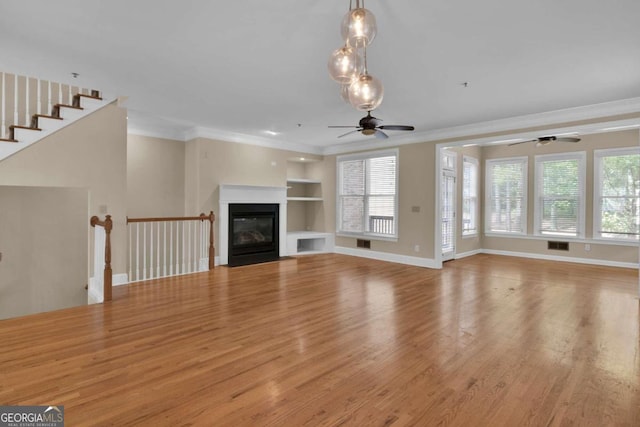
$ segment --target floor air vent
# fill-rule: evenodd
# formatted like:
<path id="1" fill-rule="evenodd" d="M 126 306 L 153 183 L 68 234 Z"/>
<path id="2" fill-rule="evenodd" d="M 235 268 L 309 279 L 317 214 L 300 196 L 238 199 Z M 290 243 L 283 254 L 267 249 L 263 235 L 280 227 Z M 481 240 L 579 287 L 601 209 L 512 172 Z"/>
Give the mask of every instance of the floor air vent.
<path id="1" fill-rule="evenodd" d="M 548 249 L 551 250 L 557 250 L 568 251 L 569 249 L 569 244 L 568 242 L 548 241 Z"/>

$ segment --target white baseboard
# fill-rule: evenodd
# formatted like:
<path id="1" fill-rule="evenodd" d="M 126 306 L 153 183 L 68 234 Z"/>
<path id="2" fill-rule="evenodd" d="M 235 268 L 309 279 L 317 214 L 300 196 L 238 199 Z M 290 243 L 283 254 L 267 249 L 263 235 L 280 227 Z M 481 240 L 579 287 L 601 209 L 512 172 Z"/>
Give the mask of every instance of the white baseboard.
<path id="1" fill-rule="evenodd" d="M 481 249 L 475 249 L 477 250 L 467 251 L 469 252 L 456 253 L 455 255 L 455 259 L 459 259 L 464 258 L 482 253 L 483 253 L 483 250 Z"/>
<path id="2" fill-rule="evenodd" d="M 93 289 L 89 289 L 88 300 L 88 304 L 93 304 L 102 303 L 102 296 L 97 294 Z"/>
<path id="3" fill-rule="evenodd" d="M 481 249 L 481 253 L 518 257 L 547 260 L 577 263 L 595 265 L 615 267 L 638 269 L 639 267 L 639 263 L 622 262 L 593 259 L 572 257 L 552 255 L 537 254 L 533 253 L 505 251 L 501 250 Z"/>
<path id="4" fill-rule="evenodd" d="M 128 284 L 129 280 L 128 279 L 128 275 L 127 273 L 124 273 L 120 274 L 114 274 L 112 277 L 112 286 L 118 286 Z"/>
<path id="5" fill-rule="evenodd" d="M 335 253 L 360 257 L 409 265 L 435 269 L 442 268 L 436 265 L 435 260 L 431 259 L 389 253 L 356 248 L 350 248 L 337 246 L 333 249 Z"/>

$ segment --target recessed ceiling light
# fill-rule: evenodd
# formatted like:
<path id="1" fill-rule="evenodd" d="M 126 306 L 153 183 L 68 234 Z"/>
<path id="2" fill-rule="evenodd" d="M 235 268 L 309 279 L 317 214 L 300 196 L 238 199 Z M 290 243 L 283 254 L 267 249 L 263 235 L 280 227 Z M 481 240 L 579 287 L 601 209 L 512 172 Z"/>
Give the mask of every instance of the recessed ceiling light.
<path id="1" fill-rule="evenodd" d="M 463 147 L 470 147 L 477 146 L 477 144 L 465 144 L 467 145 L 463 145 Z"/>
<path id="2" fill-rule="evenodd" d="M 279 132 L 271 131 L 272 130 L 267 130 L 263 132 L 269 135 L 274 136 L 279 135 Z"/>

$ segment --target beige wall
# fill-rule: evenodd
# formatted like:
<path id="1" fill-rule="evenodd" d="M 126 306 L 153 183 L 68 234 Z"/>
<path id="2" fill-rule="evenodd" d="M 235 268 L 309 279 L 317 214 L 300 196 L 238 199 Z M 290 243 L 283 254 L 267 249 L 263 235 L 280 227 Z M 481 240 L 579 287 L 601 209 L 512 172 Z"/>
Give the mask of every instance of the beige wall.
<path id="1" fill-rule="evenodd" d="M 126 186 L 127 172 L 127 136 L 126 111 L 112 104 L 53 134 L 0 162 L 0 185 L 86 188 L 89 192 L 89 216 L 83 221 L 89 229 L 89 217 L 94 214 L 104 218 L 101 208 L 106 207 L 107 212 L 113 216 L 114 228 L 112 235 L 112 265 L 115 274 L 126 272 L 126 218 L 127 190 Z"/>
<path id="2" fill-rule="evenodd" d="M 185 164 L 186 146 L 184 142 L 129 134 L 127 145 L 127 216 L 132 217 L 152 217 L 185 216 Z M 197 212 L 190 212 L 194 216 Z"/>
<path id="3" fill-rule="evenodd" d="M 399 173 L 398 216 L 398 242 L 371 240 L 371 250 L 430 259 L 434 258 L 434 231 L 435 171 L 435 143 L 418 143 L 399 147 L 398 169 Z M 336 246 L 356 248 L 356 239 L 351 237 L 336 237 Z M 335 200 L 335 168 L 336 156 L 326 158 L 326 163 L 333 163 L 333 178 L 332 195 L 325 197 Z M 419 207 L 420 213 L 412 212 L 413 205 Z M 420 246 L 418 253 L 414 250 L 416 245 Z M 335 203 L 332 216 L 335 217 Z M 333 226 L 335 231 L 335 218 Z"/>
<path id="4" fill-rule="evenodd" d="M 321 156 L 314 156 L 302 153 L 243 144 L 213 140 L 204 138 L 197 138 L 186 143 L 185 162 L 185 214 L 213 211 L 218 216 L 219 202 L 219 184 L 229 184 L 286 187 L 288 165 L 288 159 L 301 156 L 321 159 Z M 216 232 L 216 247 L 219 246 L 218 238 L 219 232 Z"/>
<path id="5" fill-rule="evenodd" d="M 0 319 L 87 304 L 87 292 L 84 287 L 88 282 L 88 251 L 89 231 L 87 225 L 89 198 L 87 189 L 78 189 L 47 187 L 24 187 L 0 186 L 0 250 L 2 257 L 0 264 Z"/>

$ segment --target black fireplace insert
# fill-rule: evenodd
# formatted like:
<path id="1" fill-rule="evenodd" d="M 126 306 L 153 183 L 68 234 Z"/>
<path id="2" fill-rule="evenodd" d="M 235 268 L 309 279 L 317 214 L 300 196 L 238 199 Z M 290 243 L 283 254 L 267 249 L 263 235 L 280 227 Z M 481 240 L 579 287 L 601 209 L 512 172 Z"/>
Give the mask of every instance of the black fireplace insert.
<path id="1" fill-rule="evenodd" d="M 229 204 L 229 240 L 228 245 L 229 249 L 228 266 L 238 266 L 277 260 L 279 256 L 279 204 Z"/>

